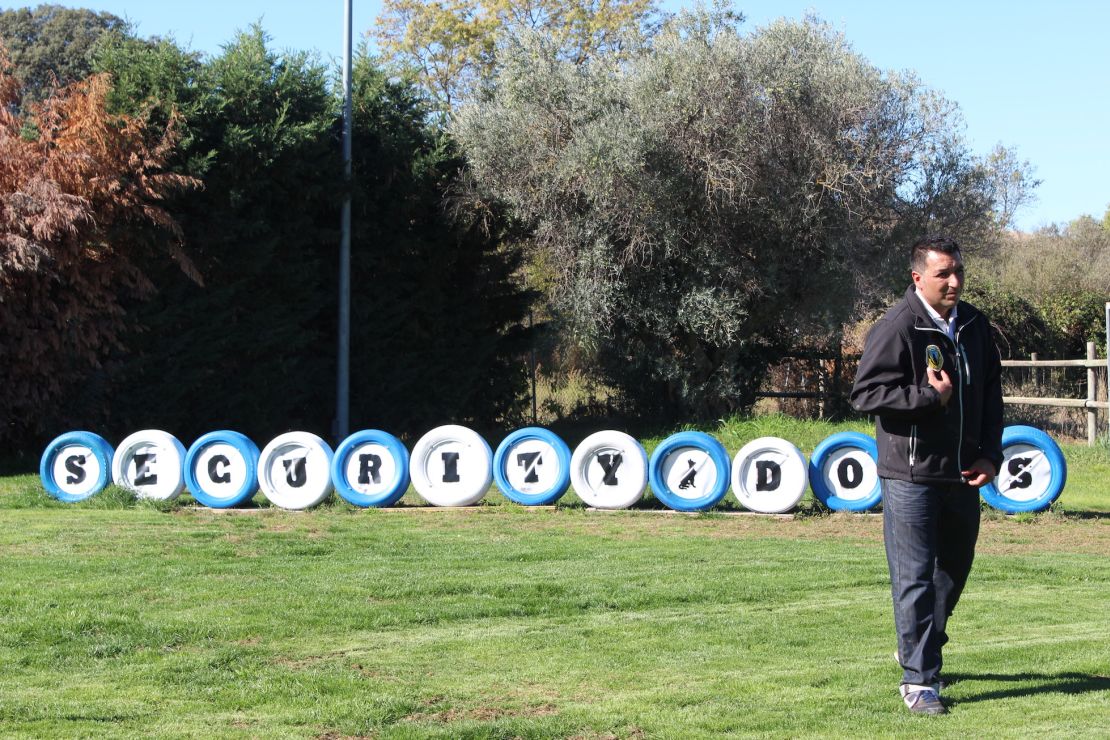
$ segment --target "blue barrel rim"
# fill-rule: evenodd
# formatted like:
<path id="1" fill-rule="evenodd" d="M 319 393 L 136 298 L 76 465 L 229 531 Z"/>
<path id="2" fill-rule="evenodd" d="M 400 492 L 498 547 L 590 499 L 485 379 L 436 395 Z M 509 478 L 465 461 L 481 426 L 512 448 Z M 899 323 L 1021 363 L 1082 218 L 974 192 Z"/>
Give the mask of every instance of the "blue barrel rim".
<path id="1" fill-rule="evenodd" d="M 331 473 L 333 488 L 342 499 L 355 506 L 362 508 L 382 508 L 391 506 L 402 498 L 410 485 L 409 464 L 409 452 L 398 438 L 387 432 L 375 429 L 358 430 L 351 434 L 338 445 L 331 460 Z M 345 472 L 348 459 L 356 448 L 365 444 L 377 444 L 388 449 L 396 463 L 396 476 L 387 489 L 382 493 L 371 495 L 358 492 L 348 483 Z"/>
<path id="2" fill-rule="evenodd" d="M 70 431 L 55 437 L 46 447 L 40 461 L 40 479 L 47 493 L 52 497 L 64 503 L 76 503 L 87 499 L 101 492 L 111 481 L 114 450 L 107 440 L 94 432 L 84 431 Z M 96 457 L 101 469 L 93 487 L 85 494 L 68 494 L 61 490 L 53 476 L 53 464 L 58 454 L 65 448 L 79 446 L 89 449 Z"/>
<path id="3" fill-rule="evenodd" d="M 665 505 L 675 511 L 689 512 L 704 511 L 719 503 L 727 494 L 731 481 L 731 461 L 726 449 L 717 439 L 706 433 L 697 431 L 684 431 L 673 434 L 665 439 L 653 451 L 648 465 L 649 480 L 653 494 Z M 668 456 L 676 450 L 684 447 L 692 447 L 706 452 L 717 469 L 718 475 L 713 487 L 706 495 L 696 499 L 685 498 L 668 489 L 662 474 L 662 468 Z"/>
<path id="4" fill-rule="evenodd" d="M 260 451 L 254 441 L 235 430 L 217 430 L 203 435 L 190 446 L 185 456 L 184 463 L 185 480 L 187 489 L 196 501 L 210 508 L 231 508 L 239 505 L 250 499 L 258 490 L 257 470 Z M 221 498 L 210 494 L 203 490 L 195 473 L 193 463 L 205 449 L 214 444 L 227 444 L 233 447 L 242 455 L 247 468 L 247 476 L 239 490 L 230 496 Z"/>
<path id="5" fill-rule="evenodd" d="M 496 484 L 506 498 L 516 503 L 527 506 L 550 505 L 563 496 L 570 487 L 570 470 L 571 452 L 568 445 L 557 435 L 544 427 L 526 427 L 512 432 L 498 446 L 493 459 L 493 471 Z M 515 489 L 508 480 L 506 469 L 506 461 L 514 447 L 521 443 L 536 440 L 547 444 L 554 449 L 559 467 L 559 474 L 554 485 L 545 491 L 533 494 L 529 494 Z"/>
<path id="6" fill-rule="evenodd" d="M 857 432 L 835 432 L 818 444 L 810 458 L 809 467 L 809 484 L 820 503 L 833 511 L 865 512 L 877 506 L 881 500 L 882 495 L 881 480 L 877 480 L 874 488 L 867 497 L 856 500 L 848 500 L 835 495 L 826 484 L 821 472 L 826 458 L 833 452 L 844 447 L 853 447 L 863 450 L 877 463 L 877 444 L 873 437 Z"/>
<path id="7" fill-rule="evenodd" d="M 1066 460 L 1058 444 L 1045 431 L 1026 425 L 1012 425 L 1004 428 L 1002 436 L 1002 448 L 1018 444 L 1028 444 L 1041 450 L 1049 462 L 1052 473 L 1046 492 L 1036 499 L 1028 501 L 1017 501 L 1009 498 L 999 491 L 994 480 L 979 489 L 981 497 L 992 507 L 1006 513 L 1024 513 L 1044 511 L 1060 497 L 1066 484 L 1067 472 Z"/>

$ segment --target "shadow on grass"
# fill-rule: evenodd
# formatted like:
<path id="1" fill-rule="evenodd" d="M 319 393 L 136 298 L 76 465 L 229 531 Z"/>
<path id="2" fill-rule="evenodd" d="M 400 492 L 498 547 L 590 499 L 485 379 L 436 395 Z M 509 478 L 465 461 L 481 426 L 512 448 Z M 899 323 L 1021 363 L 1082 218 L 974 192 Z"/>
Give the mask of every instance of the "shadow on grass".
<path id="1" fill-rule="evenodd" d="M 1103 676 L 1073 672 L 1052 674 L 1032 673 L 1017 674 L 976 673 L 960 673 L 946 674 L 946 678 L 953 683 L 957 682 L 974 690 L 974 684 L 981 682 L 1019 682 L 1024 685 L 1008 688 L 992 689 L 951 701 L 952 705 L 1050 693 L 1075 694 L 1110 691 L 1110 676 Z"/>
<path id="2" fill-rule="evenodd" d="M 1061 516 L 1068 519 L 1087 520 L 1110 520 L 1110 511 L 1074 510 L 1069 509 L 1062 512 Z"/>

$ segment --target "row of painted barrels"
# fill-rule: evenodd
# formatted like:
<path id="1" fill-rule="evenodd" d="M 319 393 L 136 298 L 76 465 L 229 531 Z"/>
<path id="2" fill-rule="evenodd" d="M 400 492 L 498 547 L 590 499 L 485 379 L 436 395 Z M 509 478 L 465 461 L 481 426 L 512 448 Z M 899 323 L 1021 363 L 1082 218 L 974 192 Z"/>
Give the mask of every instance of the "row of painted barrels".
<path id="1" fill-rule="evenodd" d="M 493 482 L 506 498 L 526 506 L 553 504 L 572 486 L 585 505 L 605 509 L 625 509 L 639 502 L 649 486 L 660 503 L 676 511 L 705 511 L 719 504 L 730 490 L 745 509 L 762 513 L 784 513 L 796 508 L 808 487 L 822 504 L 831 510 L 868 511 L 882 500 L 873 438 L 856 432 L 838 432 L 821 441 L 808 460 L 794 444 L 777 437 L 761 437 L 746 444 L 731 458 L 720 441 L 703 432 L 685 431 L 667 437 L 649 457 L 637 439 L 617 430 L 598 431 L 585 439 L 573 451 L 553 432 L 536 426 L 518 430 L 505 437 L 495 452 L 477 432 L 459 425 L 444 425 L 427 432 L 410 451 L 393 435 L 376 429 L 351 434 L 334 451 L 322 438 L 306 432 L 288 432 L 275 438 L 261 450 L 241 433 L 225 430 L 205 434 L 187 449 L 175 436 L 160 430 L 143 430 L 130 435 L 114 449 L 102 436 L 77 430 L 59 436 L 48 445 L 41 460 L 40 473 L 45 490 L 60 501 L 76 502 L 97 494 L 113 481 L 144 498 L 169 500 L 187 489 L 198 502 L 213 509 L 240 506 L 260 491 L 278 508 L 311 509 L 334 493 L 359 507 L 387 507 L 396 504 L 411 485 L 432 506 L 470 506 L 485 497 Z M 1004 462 L 997 480 L 979 490 L 987 503 L 1006 512 L 1038 511 L 1048 507 L 1063 491 L 1067 469 L 1060 449 L 1046 433 L 1028 426 L 1012 426 L 1003 431 Z"/>

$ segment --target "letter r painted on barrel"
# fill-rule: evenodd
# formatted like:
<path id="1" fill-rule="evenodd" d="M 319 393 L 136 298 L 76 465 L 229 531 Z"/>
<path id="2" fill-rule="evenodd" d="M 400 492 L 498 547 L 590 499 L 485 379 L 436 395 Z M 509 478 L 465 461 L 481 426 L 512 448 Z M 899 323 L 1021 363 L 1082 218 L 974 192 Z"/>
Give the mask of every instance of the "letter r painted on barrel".
<path id="1" fill-rule="evenodd" d="M 381 483 L 381 477 L 380 470 L 382 463 L 382 459 L 378 454 L 359 454 L 359 471 L 357 482 L 361 485 L 368 485 L 372 482 L 377 485 Z"/>

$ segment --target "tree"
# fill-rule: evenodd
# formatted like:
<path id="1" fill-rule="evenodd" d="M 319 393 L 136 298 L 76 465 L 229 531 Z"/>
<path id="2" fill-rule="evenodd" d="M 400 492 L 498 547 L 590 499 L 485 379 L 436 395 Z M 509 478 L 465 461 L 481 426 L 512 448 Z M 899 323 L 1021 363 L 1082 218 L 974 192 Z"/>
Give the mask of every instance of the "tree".
<path id="1" fill-rule="evenodd" d="M 164 260 L 149 265 L 157 279 L 158 293 L 128 308 L 141 330 L 128 337 L 128 349 L 114 358 L 111 393 L 116 429 L 165 428 L 187 439 L 216 427 L 234 428 L 262 441 L 293 427 L 327 435 L 334 404 L 333 300 L 339 161 L 336 124 L 337 106 L 329 88 L 327 70 L 314 58 L 302 53 L 277 54 L 269 49 L 263 29 L 255 27 L 236 36 L 217 57 L 203 64 L 167 43 L 126 43 L 107 48 L 97 62 L 119 82 L 114 99 L 124 110 L 153 106 L 155 111 L 180 110 L 186 135 L 173 165 L 202 178 L 205 186 L 166 204 L 179 220 L 192 255 L 206 282 L 203 290 L 180 278 Z"/>
<path id="2" fill-rule="evenodd" d="M 507 38 L 522 30 L 543 33 L 564 59 L 579 65 L 596 56 L 615 53 L 647 35 L 658 12 L 655 0 L 443 0 L 432 2 L 421 0 L 385 0 L 373 34 L 385 58 L 401 68 L 412 70 L 418 83 L 425 89 L 436 107 L 445 111 L 472 97 L 482 80 L 489 77 L 496 65 L 497 50 Z"/>
<path id="3" fill-rule="evenodd" d="M 1094 341 L 1101 346 L 1105 339 L 1104 303 L 1110 292 L 1110 233 L 1091 216 L 1081 216 L 1062 228 L 1055 226 L 1045 227 L 1031 234 L 1015 233 L 1007 234 L 989 258 L 990 270 L 996 277 L 989 286 L 990 300 L 1003 301 L 1010 295 L 1021 296 L 1036 314 L 1037 320 L 1047 326 L 1047 336 L 1030 332 L 1018 342 L 1014 356 L 1025 356 L 1034 351 L 1048 357 L 1073 358 L 1085 355 L 1085 342 Z"/>
<path id="4" fill-rule="evenodd" d="M 217 427 L 236 428 L 261 442 L 293 427 L 328 436 L 334 409 L 337 251 L 341 183 L 339 101 L 329 90 L 323 67 L 304 54 L 272 52 L 260 27 L 229 43 L 222 55 L 201 65 L 170 45 L 128 41 L 105 48 L 99 60 L 118 82 L 115 101 L 123 109 L 179 110 L 184 138 L 173 165 L 203 177 L 205 188 L 170 201 L 206 284 L 202 290 L 180 279 L 163 261 L 150 268 L 158 273 L 158 295 L 129 307 L 142 331 L 129 338 L 129 350 L 116 356 L 112 400 L 119 430 L 155 426 L 168 429 L 186 439 Z M 426 111 L 411 85 L 389 81 L 363 52 L 356 59 L 352 263 L 352 422 L 412 434 L 448 420 L 488 424 L 512 414 L 523 382 L 521 319 L 528 299 L 512 281 L 515 253 L 498 245 L 507 224 L 495 218 L 454 220 L 443 203 L 462 165 L 447 143 L 425 123 Z"/>
<path id="5" fill-rule="evenodd" d="M 1021 161 L 1014 150 L 998 145 L 988 157 L 985 163 L 989 173 L 990 196 L 995 205 L 995 219 L 999 229 L 1008 229 L 1013 227 L 1016 214 L 1035 200 L 1034 192 L 1041 182 L 1033 177 L 1033 169 L 1029 161 Z"/>
<path id="6" fill-rule="evenodd" d="M 974 158 L 958 135 L 958 110 L 910 75 L 880 72 L 852 51 L 844 39 L 818 20 L 779 22 L 745 37 L 729 17 L 703 12 L 685 16 L 628 59 L 600 55 L 585 67 L 575 66 L 537 35 L 506 51 L 488 97 L 458 110 L 452 128 L 468 157 L 480 199 L 503 203 L 531 229 L 530 249 L 554 269 L 558 279 L 550 297 L 576 336 L 593 349 L 604 379 L 622 390 L 637 410 L 685 419 L 712 418 L 749 407 L 769 361 L 835 337 L 844 318 L 888 299 L 894 284 L 904 288 L 904 245 L 925 230 L 947 230 L 958 237 L 991 232 L 994 206 L 986 164 Z"/>
<path id="7" fill-rule="evenodd" d="M 13 112 L 21 92 L 4 59 L 0 58 L 0 237 L 0 388 L 0 413 L 7 422 L 0 430 L 0 441 L 18 447 L 48 430 L 74 422 L 73 410 L 62 404 L 120 344 L 126 325 L 123 306 L 128 297 L 149 295 L 154 285 L 142 268 L 142 256 L 160 243 L 189 275 L 200 277 L 181 248 L 181 229 L 162 204 L 172 191 L 196 185 L 193 179 L 167 172 L 164 166 L 176 142 L 172 122 L 155 133 L 144 118 L 112 116 L 105 107 L 110 84 L 106 76 L 95 76 L 56 91 L 30 109 L 38 136 L 26 137 L 26 119 Z"/>
<path id="8" fill-rule="evenodd" d="M 42 100 L 50 94 L 55 85 L 66 85 L 86 78 L 93 70 L 92 57 L 98 42 L 105 36 L 123 37 L 130 34 L 129 23 L 110 13 L 45 4 L 38 6 L 0 11 L 0 39 L 9 50 L 14 76 L 22 82 L 21 106 Z"/>
<path id="9" fill-rule="evenodd" d="M 426 111 L 412 86 L 390 82 L 364 53 L 357 58 L 354 71 L 355 177 L 352 252 L 352 420 L 414 435 L 449 420 L 491 430 L 499 423 L 518 422 L 526 375 L 524 362 L 529 336 L 523 325 L 532 295 L 519 287 L 515 275 L 520 263 L 520 249 L 502 243 L 514 228 L 508 218 L 496 213 L 477 214 L 469 204 L 444 202 L 464 174 L 462 162 L 449 141 L 425 124 Z"/>

